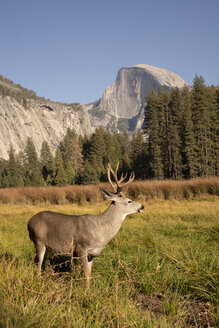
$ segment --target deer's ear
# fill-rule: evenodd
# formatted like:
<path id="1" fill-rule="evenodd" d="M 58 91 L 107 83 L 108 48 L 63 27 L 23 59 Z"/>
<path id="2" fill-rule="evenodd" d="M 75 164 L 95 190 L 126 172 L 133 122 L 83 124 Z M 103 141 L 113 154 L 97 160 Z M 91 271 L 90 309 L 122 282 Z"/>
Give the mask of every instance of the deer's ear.
<path id="1" fill-rule="evenodd" d="M 105 199 L 108 200 L 115 201 L 117 199 L 117 195 L 111 192 L 105 190 L 101 188 L 100 189 Z"/>

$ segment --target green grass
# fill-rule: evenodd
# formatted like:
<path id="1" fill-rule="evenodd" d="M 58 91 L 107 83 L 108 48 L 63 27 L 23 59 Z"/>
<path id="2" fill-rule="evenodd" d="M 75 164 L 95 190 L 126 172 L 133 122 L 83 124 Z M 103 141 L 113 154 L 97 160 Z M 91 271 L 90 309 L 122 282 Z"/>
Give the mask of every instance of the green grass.
<path id="1" fill-rule="evenodd" d="M 68 214 L 99 213 L 103 211 L 108 204 L 104 202 L 93 204 L 85 203 L 81 205 L 70 204 L 66 205 L 57 205 L 43 204 L 34 206 L 30 205 L 0 205 L 0 327 L 16 328 L 37 327 L 160 327 L 216 327 L 217 323 L 218 285 L 219 200 L 216 196 L 202 200 L 151 200 L 145 203 L 145 209 L 143 213 L 129 216 L 125 220 L 121 229 L 117 235 L 107 246 L 100 256 L 94 260 L 91 285 L 89 290 L 86 289 L 80 263 L 61 275 L 55 272 L 49 263 L 41 276 L 37 275 L 33 259 L 35 254 L 34 247 L 29 239 L 26 224 L 29 218 L 36 213 L 44 209 L 63 212 Z"/>

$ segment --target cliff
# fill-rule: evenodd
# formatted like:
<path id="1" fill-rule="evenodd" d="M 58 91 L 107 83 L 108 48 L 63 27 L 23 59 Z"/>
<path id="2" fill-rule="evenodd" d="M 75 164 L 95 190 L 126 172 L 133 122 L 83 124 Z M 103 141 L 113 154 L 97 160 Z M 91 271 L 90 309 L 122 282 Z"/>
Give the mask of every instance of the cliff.
<path id="1" fill-rule="evenodd" d="M 119 69 L 115 83 L 110 87 L 106 88 L 101 99 L 97 102 L 86 107 L 88 108 L 92 126 L 96 127 L 101 124 L 110 130 L 116 129 L 121 131 L 125 128 L 132 131 L 141 126 L 140 122 L 142 118 L 142 111 L 144 106 L 145 98 L 149 90 L 152 89 L 158 91 L 161 87 L 168 91 L 173 87 L 181 88 L 186 84 L 184 80 L 174 73 L 168 71 L 157 67 L 142 64 L 131 67 L 124 67 Z"/>
<path id="2" fill-rule="evenodd" d="M 66 133 L 67 128 L 74 129 L 77 135 L 91 134 L 92 130 L 89 117 L 87 111 L 83 106 L 79 104 L 65 105 L 44 100 L 27 100 L 25 107 L 14 99 L 9 97 L 0 97 L 0 158 L 8 159 L 8 151 L 11 144 L 16 152 L 23 150 L 25 148 L 27 137 L 30 136 L 34 142 L 37 152 L 39 153 L 43 140 L 47 141 L 53 153 L 63 137 Z"/>
<path id="3" fill-rule="evenodd" d="M 163 69 L 147 65 L 138 65 L 131 67 L 124 67 L 119 69 L 115 83 L 110 87 L 106 88 L 101 99 L 91 104 L 84 106 L 80 104 L 64 104 L 50 101 L 39 97 L 32 91 L 24 88 L 0 75 L 0 158 L 8 159 L 8 152 L 11 144 L 16 152 L 24 150 L 28 135 L 32 138 L 39 154 L 43 140 L 47 141 L 53 153 L 66 132 L 67 128 L 74 129 L 77 135 L 91 134 L 97 127 L 101 126 L 110 131 L 123 132 L 126 128 L 129 132 L 133 132 L 142 126 L 144 114 L 144 104 L 146 95 L 151 88 L 158 91 L 161 87 L 169 91 L 172 87 L 182 88 L 185 83 L 178 75 Z"/>

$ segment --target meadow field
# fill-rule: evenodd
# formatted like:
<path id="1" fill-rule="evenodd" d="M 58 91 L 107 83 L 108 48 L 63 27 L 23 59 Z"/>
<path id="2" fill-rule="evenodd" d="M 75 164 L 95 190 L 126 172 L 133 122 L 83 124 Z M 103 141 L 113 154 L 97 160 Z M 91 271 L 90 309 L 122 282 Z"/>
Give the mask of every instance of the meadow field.
<path id="1" fill-rule="evenodd" d="M 12 196 L 15 191 L 11 190 L 11 201 L 8 189 L 0 192 L 0 327 L 14 328 L 39 327 L 152 327 L 180 328 L 189 327 L 218 327 L 218 293 L 219 283 L 218 279 L 219 221 L 219 196 L 214 192 L 204 192 L 191 198 L 191 191 L 183 192 L 184 197 L 174 197 L 171 187 L 168 194 L 172 197 L 150 197 L 139 191 L 129 190 L 131 194 L 139 199 L 145 207 L 145 212 L 128 216 L 119 232 L 94 262 L 90 290 L 86 287 L 80 264 L 72 266 L 65 262 L 62 266 L 57 259 L 47 263 L 43 274 L 38 277 L 33 260 L 35 253 L 34 247 L 29 238 L 26 225 L 31 216 L 42 210 L 50 210 L 70 214 L 78 214 L 87 213 L 98 214 L 105 210 L 109 203 L 100 199 L 66 202 L 64 197 L 61 201 L 49 202 L 39 198 L 30 200 L 17 201 Z M 1 192 L 8 193 L 8 201 L 2 201 Z"/>

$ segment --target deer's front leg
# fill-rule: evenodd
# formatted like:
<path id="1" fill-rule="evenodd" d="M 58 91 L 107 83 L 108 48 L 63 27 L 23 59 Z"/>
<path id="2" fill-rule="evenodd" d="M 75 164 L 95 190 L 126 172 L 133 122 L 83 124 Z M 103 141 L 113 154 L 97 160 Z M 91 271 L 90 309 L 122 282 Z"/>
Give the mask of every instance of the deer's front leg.
<path id="1" fill-rule="evenodd" d="M 93 257 L 89 256 L 85 253 L 82 254 L 84 255 L 80 255 L 80 259 L 83 266 L 84 273 L 86 280 L 88 288 L 89 288 L 91 276 L 92 262 L 93 264 Z"/>

